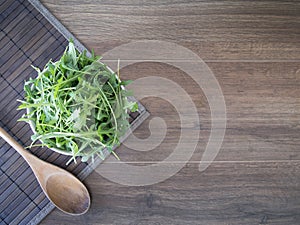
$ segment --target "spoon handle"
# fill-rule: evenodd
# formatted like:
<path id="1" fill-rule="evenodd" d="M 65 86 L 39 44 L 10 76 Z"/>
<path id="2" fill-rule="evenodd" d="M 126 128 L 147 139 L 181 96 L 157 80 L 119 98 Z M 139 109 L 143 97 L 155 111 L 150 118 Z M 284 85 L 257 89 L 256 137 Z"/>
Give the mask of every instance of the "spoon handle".
<path id="1" fill-rule="evenodd" d="M 30 160 L 32 157 L 32 155 L 25 150 L 24 149 L 20 144 L 7 133 L 4 129 L 0 127 L 0 136 L 11 146 L 27 161 L 31 161 Z"/>

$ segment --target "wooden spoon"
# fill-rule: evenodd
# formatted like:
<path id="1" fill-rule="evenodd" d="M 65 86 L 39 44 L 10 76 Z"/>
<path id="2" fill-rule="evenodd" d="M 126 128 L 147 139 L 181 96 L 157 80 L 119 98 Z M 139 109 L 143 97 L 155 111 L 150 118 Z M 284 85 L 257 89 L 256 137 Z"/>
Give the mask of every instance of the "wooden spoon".
<path id="1" fill-rule="evenodd" d="M 43 161 L 28 152 L 3 129 L 0 126 L 0 136 L 18 152 L 27 162 L 30 166 L 34 173 L 41 187 L 45 194 L 54 205 L 65 213 L 73 215 L 80 215 L 86 213 L 90 206 L 90 196 L 85 186 L 74 176 L 70 173 L 60 168 L 49 163 Z"/>

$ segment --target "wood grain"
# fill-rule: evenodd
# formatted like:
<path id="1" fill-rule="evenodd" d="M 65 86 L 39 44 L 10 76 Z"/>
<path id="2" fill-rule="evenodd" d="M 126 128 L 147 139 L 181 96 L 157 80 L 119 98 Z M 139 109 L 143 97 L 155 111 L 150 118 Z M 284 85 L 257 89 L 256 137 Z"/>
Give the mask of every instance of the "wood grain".
<path id="1" fill-rule="evenodd" d="M 271 60 L 282 60 L 299 59 L 300 43 L 299 44 L 300 24 L 299 16 L 300 4 L 296 1 L 286 1 L 282 2 L 274 1 L 173 1 L 150 1 L 127 0 L 122 2 L 105 0 L 99 1 L 95 0 L 83 1 L 74 0 L 70 1 L 48 0 L 42 1 L 65 26 L 89 48 L 94 48 L 98 53 L 102 53 L 118 45 L 135 40 L 163 40 L 178 43 L 192 50 L 206 60 L 218 60 L 222 59 L 231 60 Z"/>
<path id="2" fill-rule="evenodd" d="M 162 63 L 142 62 L 131 65 L 121 70 L 122 78 L 133 80 L 149 76 L 160 76 L 176 82 L 187 92 L 197 108 L 200 124 L 196 124 L 187 130 L 192 134 L 195 129 L 201 130 L 197 148 L 188 164 L 174 176 L 164 181 L 150 186 L 130 187 L 114 183 L 95 172 L 85 180 L 92 194 L 92 206 L 87 215 L 74 218 L 65 215 L 56 210 L 45 219 L 42 224 L 142 224 L 279 224 L 299 224 L 300 196 L 299 186 L 300 140 L 300 15 L 300 5 L 298 1 L 150 1 L 127 0 L 122 2 L 114 1 L 44 0 L 42 1 L 59 20 L 80 40 L 90 49 L 95 49 L 96 53 L 101 54 L 121 44 L 137 40 L 160 40 L 173 42 L 188 48 L 199 55 L 208 65 L 217 79 L 223 92 L 227 109 L 227 129 L 221 149 L 215 161 L 202 174 L 198 170 L 198 165 L 209 139 L 211 124 L 210 107 L 203 91 L 189 76 L 179 69 Z M 148 165 L 162 160 L 169 156 L 177 145 L 181 126 L 178 113 L 172 104 L 163 99 L 150 97 L 141 100 L 152 115 L 133 133 L 140 138 L 150 137 L 149 121 L 156 117 L 162 118 L 168 126 L 167 135 L 158 147 L 148 152 L 135 151 L 123 145 L 116 151 L 123 161 L 133 165 Z M 127 173 L 116 168 L 111 173 Z M 177 97 L 181 102 L 182 96 Z M 186 59 L 177 59 L 182 62 Z"/>
<path id="3" fill-rule="evenodd" d="M 42 224 L 71 224 L 76 222 L 82 224 L 208 224 L 296 224 L 299 220 L 299 202 L 295 199 L 299 199 L 299 162 L 295 163 L 220 163 L 214 162 L 202 175 L 197 172 L 197 164 L 190 163 L 175 176 L 164 182 L 152 186 L 140 187 L 129 187 L 111 183 L 94 172 L 87 181 L 92 192 L 93 202 L 91 210 L 84 216 L 73 218 L 65 215 L 56 210 L 46 218 Z"/>

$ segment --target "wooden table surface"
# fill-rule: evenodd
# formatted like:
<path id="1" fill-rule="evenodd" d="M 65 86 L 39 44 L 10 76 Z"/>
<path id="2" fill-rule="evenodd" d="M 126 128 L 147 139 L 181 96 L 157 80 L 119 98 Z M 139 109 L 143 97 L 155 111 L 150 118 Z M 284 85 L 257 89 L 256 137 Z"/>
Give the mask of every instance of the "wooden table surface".
<path id="1" fill-rule="evenodd" d="M 44 5 L 89 49 L 95 49 L 96 54 L 102 54 L 118 46 L 132 41 L 147 40 L 156 40 L 172 42 L 191 50 L 205 61 L 215 76 L 220 85 L 225 99 L 227 114 L 227 126 L 225 136 L 219 153 L 212 164 L 204 172 L 199 172 L 198 166 L 209 139 L 211 131 L 211 115 L 210 106 L 202 89 L 184 71 L 164 63 L 142 62 L 131 65 L 122 69 L 121 74 L 124 79 L 135 79 L 151 76 L 158 76 L 174 81 L 186 91 L 195 104 L 200 123 L 184 129 L 201 130 L 198 144 L 191 159 L 180 171 L 170 178 L 155 184 L 137 187 L 124 185 L 106 179 L 97 172 L 92 173 L 85 181 L 91 193 L 92 205 L 88 213 L 78 217 L 67 216 L 56 209 L 43 220 L 41 224 L 129 224 L 133 225 L 170 224 L 238 224 L 300 224 L 300 56 L 300 1 L 182 1 L 148 1 L 128 0 L 120 1 L 104 0 L 100 1 L 94 0 L 85 1 L 77 0 L 41 0 Z M 151 118 L 158 117 L 164 120 L 168 128 L 166 136 L 161 144 L 154 149 L 146 152 L 136 151 L 122 145 L 116 150 L 122 161 L 138 166 L 164 160 L 176 147 L 181 130 L 180 118 L 174 106 L 165 99 L 156 97 L 149 97 L 141 100 L 151 115 L 134 133 L 139 139 L 151 136 L 148 126 Z M 124 173 L 116 168 L 110 174 Z M 183 105 L 183 99 L 178 93 L 178 102 Z M 151 132 L 160 132 L 154 127 Z"/>

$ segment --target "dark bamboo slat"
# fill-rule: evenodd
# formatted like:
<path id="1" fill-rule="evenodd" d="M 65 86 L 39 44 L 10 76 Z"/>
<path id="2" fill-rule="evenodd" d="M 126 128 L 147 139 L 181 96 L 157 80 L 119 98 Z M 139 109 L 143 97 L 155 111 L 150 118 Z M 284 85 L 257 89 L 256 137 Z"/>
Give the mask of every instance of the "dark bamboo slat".
<path id="1" fill-rule="evenodd" d="M 27 146 L 31 143 L 30 139 L 32 132 L 27 124 L 16 121 L 22 116 L 23 112 L 16 110 L 19 104 L 16 100 L 23 98 L 24 93 L 23 89 L 24 81 L 36 75 L 31 66 L 32 65 L 42 68 L 47 63 L 49 59 L 56 60 L 61 56 L 68 42 L 67 38 L 62 35 L 59 29 L 50 24 L 46 18 L 30 3 L 26 0 L 9 0 L 0 3 L 0 115 L 0 125 L 6 129 L 21 145 Z M 0 224 L 37 224 L 53 207 L 43 193 L 30 168 L 16 151 L 9 146 L 1 139 L 0 142 Z M 66 165 L 69 157 L 51 151 L 47 149 L 37 148 L 33 148 L 32 153 L 45 160 L 65 168 L 82 179 L 86 177 L 91 171 L 87 169 L 88 163 L 81 163 Z M 130 115 L 132 122 L 139 119 L 139 113 Z"/>

